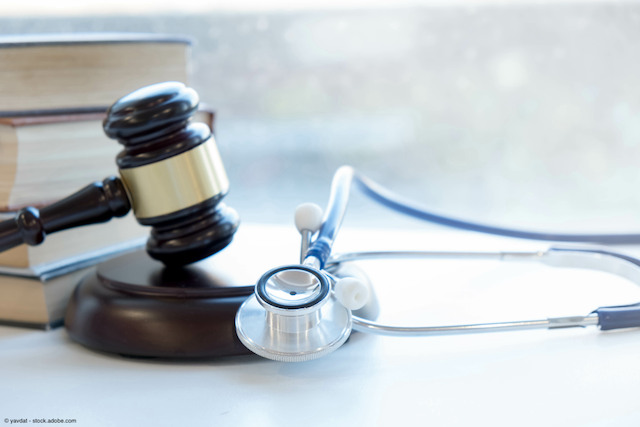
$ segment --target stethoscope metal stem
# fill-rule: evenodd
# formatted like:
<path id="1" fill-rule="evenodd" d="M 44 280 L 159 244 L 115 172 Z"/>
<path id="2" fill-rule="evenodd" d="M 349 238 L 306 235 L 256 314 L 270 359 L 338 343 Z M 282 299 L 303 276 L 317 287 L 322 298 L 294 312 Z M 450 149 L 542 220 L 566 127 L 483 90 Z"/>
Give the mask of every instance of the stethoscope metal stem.
<path id="1" fill-rule="evenodd" d="M 463 252 L 441 251 L 374 251 L 372 252 L 355 252 L 335 255 L 329 258 L 326 264 L 327 266 L 344 262 L 358 261 L 363 260 L 398 259 L 445 259 L 468 260 L 523 261 L 529 260 L 538 261 L 547 253 L 543 251 L 529 252 Z"/>
<path id="2" fill-rule="evenodd" d="M 386 326 L 357 317 L 353 315 L 353 329 L 358 331 L 387 336 L 411 336 L 415 337 L 426 336 L 446 335 L 480 333 L 492 332 L 515 331 L 538 329 L 551 329 L 575 327 L 597 326 L 599 322 L 598 314 L 592 314 L 587 316 L 577 316 L 553 318 L 541 320 L 521 321 L 497 323 L 445 326 L 411 327 Z"/>
<path id="3" fill-rule="evenodd" d="M 266 320 L 269 325 L 276 330 L 288 333 L 300 333 L 308 330 L 319 323 L 321 319 L 321 314 L 320 309 L 309 313 L 297 316 L 285 316 L 269 311 L 266 312 Z"/>
<path id="4" fill-rule="evenodd" d="M 321 264 L 319 259 L 314 256 L 307 256 L 304 260 L 302 264 L 302 265 L 312 267 L 318 269 L 319 269 Z"/>
<path id="5" fill-rule="evenodd" d="M 311 242 L 312 232 L 309 230 L 302 230 L 301 235 L 302 240 L 301 241 L 300 263 L 303 264 L 310 244 Z"/>
<path id="6" fill-rule="evenodd" d="M 554 247 L 546 251 L 528 252 L 468 252 L 412 251 L 360 252 L 332 256 L 327 262 L 327 267 L 331 270 L 343 262 L 369 260 L 394 259 L 447 259 L 513 261 L 536 261 L 553 267 L 582 268 L 612 273 L 640 284 L 640 261 L 623 254 L 619 254 L 600 248 L 568 248 Z M 587 316 L 569 316 L 536 320 L 480 324 L 441 326 L 409 327 L 384 325 L 354 316 L 353 320 L 354 330 L 389 336 L 426 336 L 540 329 L 552 329 L 572 327 L 600 326 L 603 330 L 640 326 L 640 303 L 627 306 L 609 307 L 600 307 Z"/>

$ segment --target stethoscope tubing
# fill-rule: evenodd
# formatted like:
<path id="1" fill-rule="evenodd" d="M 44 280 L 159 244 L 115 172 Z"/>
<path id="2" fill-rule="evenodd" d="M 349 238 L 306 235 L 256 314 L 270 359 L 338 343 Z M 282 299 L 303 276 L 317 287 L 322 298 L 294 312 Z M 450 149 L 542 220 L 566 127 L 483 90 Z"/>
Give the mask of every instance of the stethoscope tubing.
<path id="1" fill-rule="evenodd" d="M 560 242 L 613 244 L 631 244 L 640 243 L 640 234 L 565 234 L 524 231 L 465 221 L 434 213 L 411 201 L 404 199 L 347 166 L 343 166 L 336 171 L 333 179 L 328 206 L 321 226 L 315 239 L 308 248 L 303 264 L 323 270 L 331 277 L 329 270 L 344 262 L 386 259 L 446 259 L 524 261 L 537 261 L 553 266 L 593 269 L 612 273 L 622 276 L 640 285 L 640 260 L 630 256 L 612 252 L 607 249 L 589 248 L 551 248 L 545 251 L 527 252 L 477 252 L 409 251 L 358 252 L 331 256 L 332 247 L 347 209 L 352 184 L 370 198 L 395 211 L 422 220 L 458 229 L 523 239 Z M 585 316 L 571 316 L 534 320 L 443 326 L 426 326 L 410 327 L 385 325 L 353 315 L 353 330 L 388 336 L 424 336 L 556 328 L 599 326 L 603 330 L 633 327 L 640 327 L 640 303 L 626 306 L 602 307 Z"/>
<path id="2" fill-rule="evenodd" d="M 553 318 L 534 320 L 495 323 L 441 326 L 409 327 L 383 325 L 372 321 L 353 316 L 352 318 L 354 330 L 378 335 L 387 336 L 417 337 L 447 335 L 498 332 L 517 331 L 537 329 L 547 329 L 575 327 L 597 326 L 599 321 L 598 315 L 594 314 L 587 316 L 577 316 Z"/>
<path id="3" fill-rule="evenodd" d="M 582 268 L 613 273 L 628 279 L 640 286 L 640 261 L 626 255 L 598 248 L 573 248 L 552 247 L 545 251 L 525 252 L 491 252 L 396 251 L 358 252 L 334 255 L 326 263 L 327 268 L 335 267 L 344 262 L 390 259 L 449 259 L 472 260 L 527 261 L 535 261 L 555 267 Z M 428 336 L 528 330 L 533 329 L 552 329 L 574 327 L 599 326 L 603 330 L 608 330 L 633 327 L 640 327 L 640 303 L 625 306 L 601 307 L 585 316 L 570 316 L 542 319 L 492 323 L 443 326 L 430 326 L 410 327 L 385 325 L 353 315 L 353 330 L 387 336 Z"/>
<path id="4" fill-rule="evenodd" d="M 349 166 L 344 167 L 350 169 L 353 176 L 353 181 L 361 192 L 382 205 L 400 213 L 425 221 L 453 228 L 470 231 L 502 236 L 523 239 L 545 241 L 583 243 L 617 244 L 619 245 L 640 244 L 640 234 L 635 233 L 627 234 L 569 234 L 546 232 L 534 232 L 494 226 L 457 219 L 449 216 L 435 213 L 410 200 L 404 198 L 383 187 L 372 180 L 358 173 Z"/>
<path id="5" fill-rule="evenodd" d="M 316 238 L 307 251 L 307 256 L 312 256 L 320 260 L 321 268 L 330 255 L 331 249 L 347 209 L 350 190 L 352 184 L 365 195 L 384 206 L 392 210 L 417 219 L 457 229 L 515 238 L 544 241 L 583 243 L 591 243 L 623 245 L 640 244 L 640 234 L 635 233 L 627 234 L 571 234 L 544 232 L 536 232 L 500 227 L 463 220 L 436 213 L 396 194 L 356 171 L 351 166 L 342 166 L 336 172 L 333 179 L 327 210 L 321 227 Z"/>
<path id="6" fill-rule="evenodd" d="M 640 286 L 640 260 L 632 256 L 613 252 L 606 248 L 584 247 L 569 248 L 553 247 L 544 251 L 524 252 L 497 252 L 407 251 L 355 252 L 330 256 L 332 247 L 346 212 L 351 187 L 354 182 L 364 194 L 394 211 L 423 220 L 459 229 L 532 240 L 584 243 L 627 244 L 640 243 L 640 234 L 564 234 L 531 232 L 490 226 L 456 219 L 431 212 L 412 202 L 404 199 L 356 172 L 353 168 L 345 166 L 338 169 L 333 178 L 328 207 L 315 239 L 305 252 L 312 230 L 303 230 L 301 264 L 279 267 L 266 273 L 256 286 L 256 296 L 246 300 L 236 314 L 236 329 L 241 342 L 255 353 L 274 360 L 289 361 L 311 360 L 333 351 L 345 342 L 351 330 L 389 336 L 412 337 L 594 326 L 599 326 L 601 330 L 640 327 L 640 303 L 623 306 L 601 307 L 586 315 L 503 322 L 438 326 L 407 326 L 387 325 L 359 317 L 348 308 L 351 304 L 345 298 L 346 286 L 352 286 L 331 274 L 341 263 L 359 261 L 390 259 L 440 259 L 519 261 L 536 261 L 554 267 L 584 268 L 612 273 L 630 280 Z M 309 307 L 282 305 L 268 297 L 265 288 L 266 278 L 290 269 L 311 272 L 324 283 L 325 293 Z M 320 309 L 327 311 L 322 321 Z"/>

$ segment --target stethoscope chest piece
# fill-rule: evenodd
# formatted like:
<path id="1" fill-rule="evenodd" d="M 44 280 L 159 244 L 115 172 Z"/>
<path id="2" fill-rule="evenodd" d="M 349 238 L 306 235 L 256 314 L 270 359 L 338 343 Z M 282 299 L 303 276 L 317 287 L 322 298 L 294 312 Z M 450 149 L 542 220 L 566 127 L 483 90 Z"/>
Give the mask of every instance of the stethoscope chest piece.
<path id="1" fill-rule="evenodd" d="M 292 265 L 273 269 L 263 275 L 257 284 L 255 294 L 248 298 L 239 309 L 236 318 L 236 332 L 242 343 L 251 351 L 263 357 L 273 360 L 291 362 L 312 360 L 327 354 L 340 347 L 349 337 L 352 327 L 351 311 L 336 301 L 331 292 L 328 278 L 316 268 L 300 265 Z"/>

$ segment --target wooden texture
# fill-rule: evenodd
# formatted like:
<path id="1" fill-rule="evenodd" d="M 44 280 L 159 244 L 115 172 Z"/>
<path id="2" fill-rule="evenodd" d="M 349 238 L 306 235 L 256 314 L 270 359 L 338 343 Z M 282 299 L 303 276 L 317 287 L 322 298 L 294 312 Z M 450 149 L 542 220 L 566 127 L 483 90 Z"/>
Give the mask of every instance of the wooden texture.
<path id="1" fill-rule="evenodd" d="M 188 267 L 176 269 L 167 268 L 161 263 L 150 258 L 144 251 L 119 257 L 101 264 L 96 273 L 89 276 L 78 287 L 73 294 L 65 318 L 65 326 L 72 339 L 93 349 L 131 356 L 186 358 L 231 356 L 251 353 L 241 343 L 236 335 L 234 323 L 236 310 L 253 291 L 254 285 L 234 283 L 223 275 L 217 275 L 215 270 L 200 268 L 197 263 Z"/>
<path id="2" fill-rule="evenodd" d="M 24 208 L 17 212 L 15 218 L 0 222 L 0 252 L 25 243 L 31 245 L 41 244 L 46 235 L 70 228 L 109 221 L 111 218 L 125 216 L 130 211 L 130 204 L 124 187 L 119 178 L 110 177 L 101 182 L 94 183 L 63 200 L 39 210 L 32 207 Z"/>

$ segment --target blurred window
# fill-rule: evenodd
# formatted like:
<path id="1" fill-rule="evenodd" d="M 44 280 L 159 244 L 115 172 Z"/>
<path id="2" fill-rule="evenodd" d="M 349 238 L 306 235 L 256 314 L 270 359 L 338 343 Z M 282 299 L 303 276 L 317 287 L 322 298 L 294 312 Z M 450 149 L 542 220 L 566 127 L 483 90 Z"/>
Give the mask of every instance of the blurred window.
<path id="1" fill-rule="evenodd" d="M 0 34 L 90 31 L 156 32 L 194 36 L 192 83 L 204 101 L 217 109 L 217 140 L 233 186 L 227 201 L 238 210 L 245 221 L 291 223 L 295 205 L 310 201 L 325 206 L 334 169 L 349 163 L 385 186 L 443 212 L 494 223 L 567 231 L 640 229 L 640 85 L 635 83 L 640 72 L 640 4 L 628 2 L 418 1 L 319 1 L 303 2 L 114 0 L 109 2 L 44 1 L 4 2 L 0 7 Z M 346 224 L 361 226 L 411 226 L 415 224 L 355 196 Z"/>

